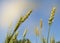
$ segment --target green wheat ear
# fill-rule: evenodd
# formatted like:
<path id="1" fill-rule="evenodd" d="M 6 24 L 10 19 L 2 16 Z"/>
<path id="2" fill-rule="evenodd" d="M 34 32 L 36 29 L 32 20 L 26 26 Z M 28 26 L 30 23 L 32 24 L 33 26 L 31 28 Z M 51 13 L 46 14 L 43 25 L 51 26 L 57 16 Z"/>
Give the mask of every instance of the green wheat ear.
<path id="1" fill-rule="evenodd" d="M 6 41 L 5 39 L 5 43 L 13 43 L 13 39 L 12 41 L 13 37 L 16 37 L 18 35 L 14 36 L 17 30 L 22 23 L 29 17 L 32 12 L 31 8 L 26 14 L 25 16 L 20 17 L 20 18 L 16 25 L 12 34 L 10 34 L 12 35 L 6 34 L 10 36 L 7 36 Z"/>
<path id="2" fill-rule="evenodd" d="M 47 39 L 47 43 L 49 42 L 49 38 L 50 32 L 51 29 L 50 29 L 53 22 L 56 9 L 56 7 L 53 7 L 51 11 L 51 13 L 50 17 L 48 21 L 49 26 L 48 33 Z"/>
<path id="3" fill-rule="evenodd" d="M 51 24 L 52 24 L 54 17 L 56 9 L 56 7 L 53 7 L 51 11 L 51 13 L 48 23 Z"/>
<path id="4" fill-rule="evenodd" d="M 20 17 L 20 18 L 17 24 L 16 25 L 15 30 L 14 28 L 14 32 L 18 29 L 21 24 L 29 17 L 32 12 L 31 8 L 26 14 L 25 16 Z"/>
<path id="5" fill-rule="evenodd" d="M 19 21 L 18 21 L 14 30 L 13 33 L 14 34 L 22 23 L 29 17 L 32 12 L 32 10 L 30 9 L 25 16 L 20 17 Z"/>

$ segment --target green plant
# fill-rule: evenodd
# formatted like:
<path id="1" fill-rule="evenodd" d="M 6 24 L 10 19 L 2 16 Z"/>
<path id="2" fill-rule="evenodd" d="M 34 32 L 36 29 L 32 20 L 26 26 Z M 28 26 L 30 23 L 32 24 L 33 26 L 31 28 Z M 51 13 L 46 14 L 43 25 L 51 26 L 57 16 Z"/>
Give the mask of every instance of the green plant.
<path id="1" fill-rule="evenodd" d="M 54 16 L 55 15 L 56 7 L 53 7 L 51 13 L 48 23 L 49 23 L 49 27 L 48 31 L 47 42 L 48 43 L 49 39 L 50 29 L 51 31 L 51 26 L 53 22 Z"/>
<path id="2" fill-rule="evenodd" d="M 21 24 L 29 17 L 32 12 L 32 10 L 29 10 L 25 16 L 20 16 L 20 17 L 12 33 L 10 28 L 11 27 L 9 27 L 7 35 L 5 42 L 6 43 L 30 43 L 32 42 L 28 39 L 26 37 L 28 30 L 26 28 L 24 31 L 23 36 L 22 34 L 23 38 L 19 40 L 18 41 L 17 37 L 19 33 L 18 29 Z M 42 43 L 49 43 L 49 39 L 51 27 L 53 22 L 56 9 L 56 7 L 53 7 L 51 13 L 49 20 L 48 19 L 48 24 L 49 26 L 47 38 L 42 36 L 42 31 L 43 23 L 42 19 L 40 19 L 40 28 L 39 30 L 37 26 L 34 31 L 36 36 L 36 43 L 38 43 L 38 41 L 37 37 L 41 36 L 40 38 L 42 41 Z M 50 43 L 56 43 L 55 40 L 55 38 L 53 37 L 50 38 Z M 60 42 L 56 42 L 59 43 L 60 43 Z M 11 24 L 10 26 L 12 26 Z"/>
<path id="3" fill-rule="evenodd" d="M 20 17 L 20 18 L 15 27 L 13 32 L 12 33 L 10 32 L 12 31 L 8 32 L 10 33 L 12 34 L 8 34 L 7 35 L 5 42 L 6 43 L 18 43 L 17 36 L 18 36 L 18 32 L 17 31 L 20 25 L 29 17 L 32 12 L 32 10 L 29 10 L 25 16 Z"/>

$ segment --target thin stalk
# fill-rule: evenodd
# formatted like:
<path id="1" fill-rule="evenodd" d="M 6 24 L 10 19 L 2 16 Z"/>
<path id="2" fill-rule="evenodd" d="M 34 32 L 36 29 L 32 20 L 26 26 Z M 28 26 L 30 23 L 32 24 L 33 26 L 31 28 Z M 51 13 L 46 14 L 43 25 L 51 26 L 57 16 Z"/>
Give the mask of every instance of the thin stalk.
<path id="1" fill-rule="evenodd" d="M 40 35 L 40 39 L 42 39 L 43 36 L 42 34 L 42 30 L 41 30 L 42 28 L 40 29 L 40 34 L 39 35 Z M 40 40 L 41 41 L 41 40 Z"/>
<path id="2" fill-rule="evenodd" d="M 49 38 L 50 32 L 51 28 L 50 30 L 51 26 L 52 25 L 49 25 L 48 34 L 47 39 L 47 43 L 49 42 Z"/>

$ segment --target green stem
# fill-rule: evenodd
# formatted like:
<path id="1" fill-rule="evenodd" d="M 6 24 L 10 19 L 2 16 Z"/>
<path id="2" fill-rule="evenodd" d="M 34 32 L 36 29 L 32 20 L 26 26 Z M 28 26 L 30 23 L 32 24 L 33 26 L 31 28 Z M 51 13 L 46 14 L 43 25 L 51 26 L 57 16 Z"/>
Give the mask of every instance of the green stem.
<path id="1" fill-rule="evenodd" d="M 49 25 L 48 34 L 47 39 L 47 43 L 49 42 L 49 38 L 50 32 L 51 28 L 50 30 L 51 25 Z"/>

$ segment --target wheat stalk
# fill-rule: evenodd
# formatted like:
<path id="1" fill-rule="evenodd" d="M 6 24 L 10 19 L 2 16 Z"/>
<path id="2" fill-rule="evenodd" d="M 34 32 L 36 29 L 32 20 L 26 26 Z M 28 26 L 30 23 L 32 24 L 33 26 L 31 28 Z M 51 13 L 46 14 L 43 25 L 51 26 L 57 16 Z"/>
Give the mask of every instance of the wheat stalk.
<path id="1" fill-rule="evenodd" d="M 16 43 L 17 41 L 17 37 L 19 32 L 17 30 L 9 42 L 10 43 Z"/>
<path id="2" fill-rule="evenodd" d="M 43 23 L 42 19 L 40 19 L 40 35 L 42 35 L 42 29 Z"/>
<path id="3" fill-rule="evenodd" d="M 47 43 L 48 43 L 49 39 L 50 29 L 52 22 L 53 22 L 56 9 L 56 7 L 53 7 L 51 11 L 51 14 L 48 22 L 49 24 L 48 34 L 47 39 Z"/>
<path id="4" fill-rule="evenodd" d="M 36 43 L 38 43 L 37 37 L 39 36 L 39 31 L 37 26 L 34 31 L 36 36 Z"/>
<path id="5" fill-rule="evenodd" d="M 40 32 L 39 30 L 40 35 L 40 39 L 44 38 L 42 36 L 42 32 L 43 22 L 41 17 L 40 22 Z"/>
<path id="6" fill-rule="evenodd" d="M 10 41 L 17 30 L 22 23 L 29 17 L 32 12 L 32 10 L 30 9 L 25 16 L 20 17 L 20 18 L 14 29 L 13 33 L 10 38 L 8 42 Z"/>

